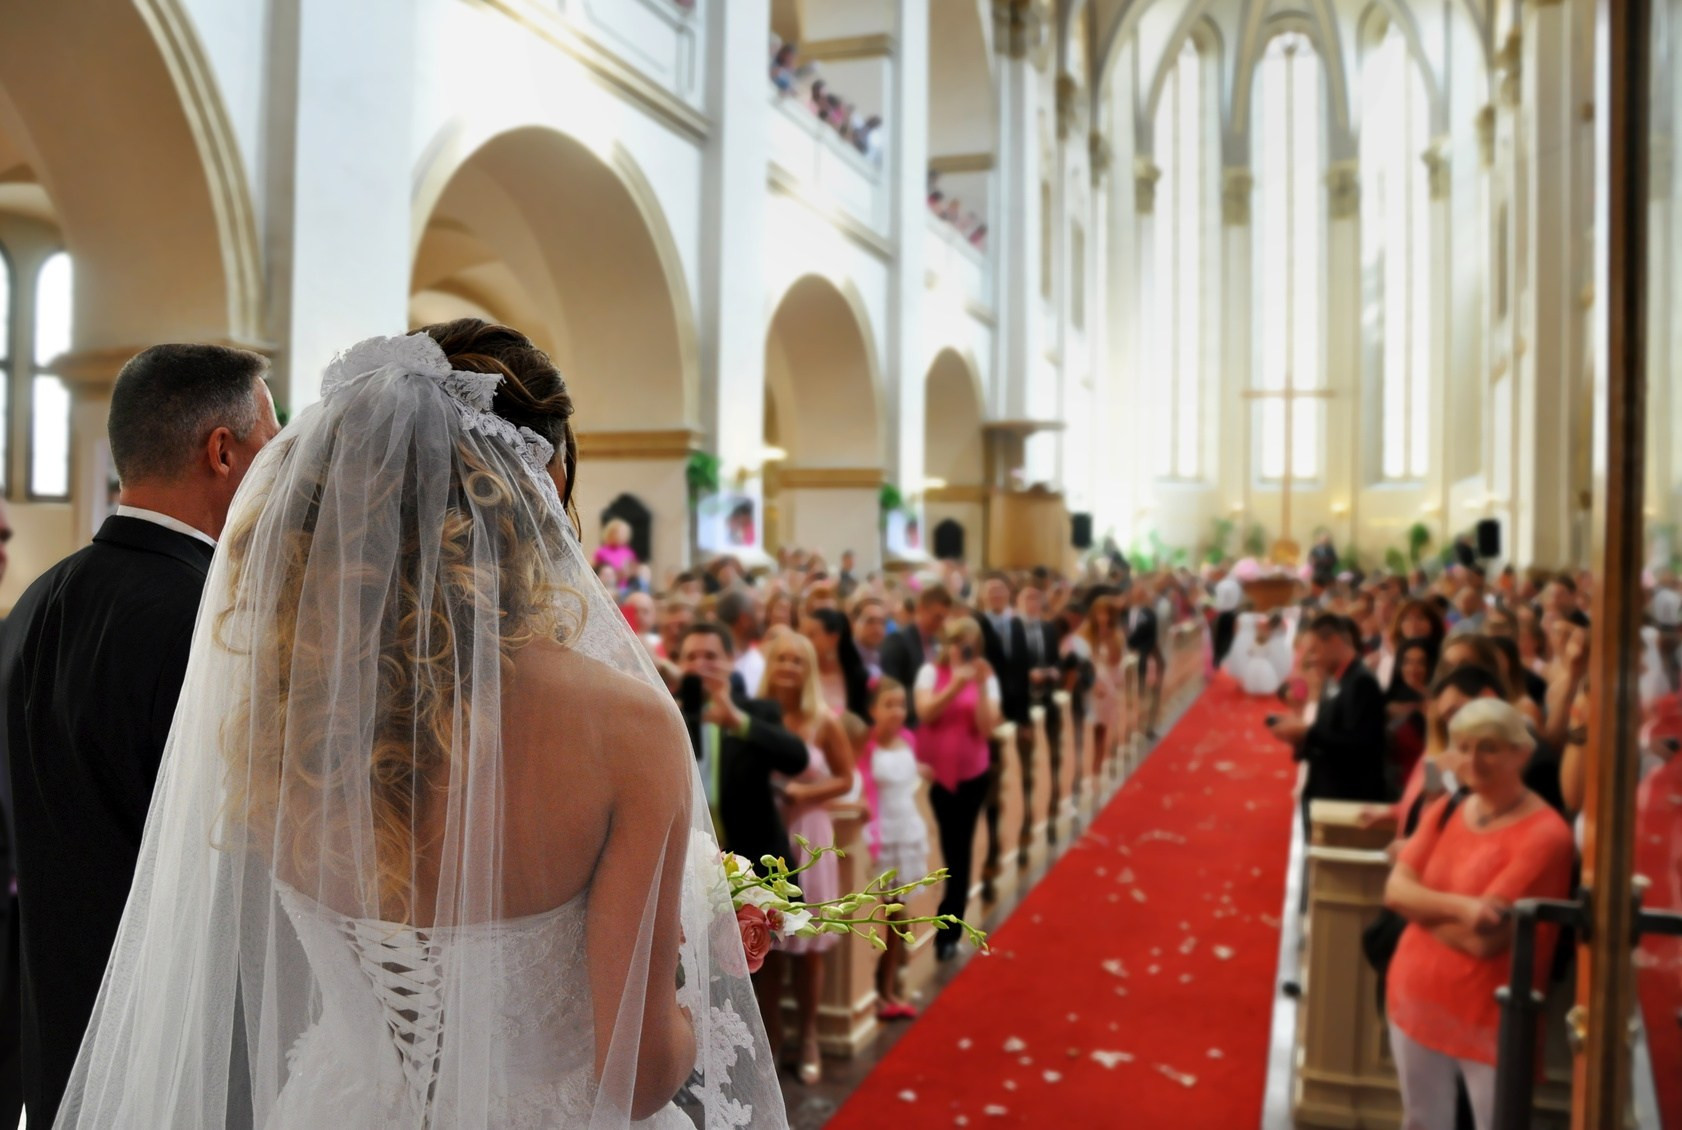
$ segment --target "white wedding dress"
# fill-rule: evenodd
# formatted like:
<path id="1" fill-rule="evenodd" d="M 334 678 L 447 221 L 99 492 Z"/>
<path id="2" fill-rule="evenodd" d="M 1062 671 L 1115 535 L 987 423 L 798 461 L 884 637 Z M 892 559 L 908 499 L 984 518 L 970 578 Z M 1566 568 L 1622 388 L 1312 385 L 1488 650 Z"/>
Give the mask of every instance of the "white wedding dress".
<path id="1" fill-rule="evenodd" d="M 431 930 L 339 915 L 291 889 L 281 888 L 280 900 L 320 981 L 321 1015 L 288 1052 L 288 1079 L 269 1121 L 275 1127 L 458 1125 L 460 1108 L 488 1111 L 490 1125 L 511 1130 L 547 1130 L 588 1124 L 594 1097 L 594 1050 L 584 942 L 587 892 L 548 912 L 487 925 Z M 490 1089 L 464 1102 L 451 1081 L 438 1077 L 439 1064 L 449 1061 L 448 1043 L 474 1035 L 453 1031 L 443 1010 L 455 970 L 491 968 L 502 967 L 492 982 L 471 986 L 489 1003 L 484 1017 L 499 1027 L 500 1052 L 495 1084 L 476 1079 L 473 1085 Z M 673 1105 L 637 1125 L 659 1130 L 692 1130 L 693 1122 Z"/>
<path id="2" fill-rule="evenodd" d="M 338 1130 L 598 1130 L 786 1127 L 786 1119 L 694 757 L 671 695 L 585 558 L 549 470 L 560 457 L 545 437 L 508 419 L 495 374 L 455 370 L 437 341 L 426 333 L 361 343 L 334 361 L 313 404 L 258 456 L 238 493 L 209 575 L 187 673 L 156 785 L 131 892 L 102 987 L 55 1125 L 66 1130 Z"/>

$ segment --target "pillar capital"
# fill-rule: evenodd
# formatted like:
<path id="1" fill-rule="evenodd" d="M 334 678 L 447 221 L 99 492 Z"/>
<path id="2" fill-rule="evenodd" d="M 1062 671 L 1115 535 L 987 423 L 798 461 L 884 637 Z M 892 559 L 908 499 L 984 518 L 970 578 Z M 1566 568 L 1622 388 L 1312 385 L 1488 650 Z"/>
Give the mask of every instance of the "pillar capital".
<path id="1" fill-rule="evenodd" d="M 1494 104 L 1486 104 L 1477 114 L 1475 121 L 1481 160 L 1484 167 L 1489 168 L 1494 165 L 1496 121 L 1496 109 Z"/>
<path id="2" fill-rule="evenodd" d="M 1113 163 L 1113 150 L 1107 138 L 1099 131 L 1095 129 L 1088 134 L 1089 167 L 1093 183 L 1097 185 L 1109 171 Z"/>
<path id="3" fill-rule="evenodd" d="M 1162 170 L 1148 156 L 1136 156 L 1134 166 L 1136 211 L 1143 216 L 1154 213 L 1156 186 L 1162 175 Z"/>
<path id="4" fill-rule="evenodd" d="M 1255 179 L 1247 167 L 1231 167 L 1222 170 L 1222 219 L 1224 225 L 1235 227 L 1249 226 L 1251 213 L 1251 200 Z"/>
<path id="5" fill-rule="evenodd" d="M 1437 139 L 1421 153 L 1421 158 L 1427 169 L 1428 174 L 1429 196 L 1431 200 L 1447 200 L 1451 191 L 1451 169 L 1448 151 L 1450 143 L 1446 137 Z"/>
<path id="6" fill-rule="evenodd" d="M 1328 193 L 1328 217 L 1333 220 L 1355 218 L 1359 213 L 1360 193 L 1358 164 L 1352 160 L 1333 164 L 1325 174 L 1324 180 Z"/>
<path id="7" fill-rule="evenodd" d="M 992 0 L 995 51 L 1013 59 L 1025 59 L 1043 45 L 1049 19 L 1049 14 L 1042 0 Z"/>

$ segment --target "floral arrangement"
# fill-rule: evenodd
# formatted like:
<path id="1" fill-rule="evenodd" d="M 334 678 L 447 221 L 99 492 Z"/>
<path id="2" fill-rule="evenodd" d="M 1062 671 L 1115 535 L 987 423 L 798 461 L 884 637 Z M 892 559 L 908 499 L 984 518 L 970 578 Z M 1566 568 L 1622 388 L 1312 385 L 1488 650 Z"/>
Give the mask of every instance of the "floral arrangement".
<path id="1" fill-rule="evenodd" d="M 758 971 L 774 942 L 782 938 L 851 933 L 865 938 L 880 951 L 887 947 L 877 927 L 887 927 L 908 943 L 914 940 L 910 927 L 931 922 L 939 929 L 961 928 L 977 948 L 985 947 L 986 934 L 954 915 L 892 918 L 906 908 L 904 900 L 914 891 L 946 881 L 949 872 L 943 868 L 908 883 L 899 883 L 894 869 L 881 874 L 860 891 L 818 903 L 802 902 L 800 889 L 793 880 L 829 853 L 843 859 L 847 853 L 834 846 L 812 847 L 803 837 L 794 837 L 811 854 L 807 862 L 791 870 L 783 859 L 768 855 L 761 858 L 762 875 L 745 856 L 722 852 L 722 861 L 750 974 Z"/>

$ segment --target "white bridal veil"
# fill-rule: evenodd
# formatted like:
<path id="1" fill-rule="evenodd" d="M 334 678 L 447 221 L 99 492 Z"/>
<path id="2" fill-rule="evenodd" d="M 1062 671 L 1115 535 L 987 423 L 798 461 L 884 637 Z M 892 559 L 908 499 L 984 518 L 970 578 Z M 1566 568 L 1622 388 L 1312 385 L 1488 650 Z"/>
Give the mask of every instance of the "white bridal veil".
<path id="1" fill-rule="evenodd" d="M 427 334 L 365 341 L 334 360 L 322 393 L 261 455 L 237 497 L 209 579 L 128 906 L 58 1122 L 63 1127 L 621 1127 L 643 1117 L 658 1126 L 782 1126 L 786 1122 L 692 754 L 677 711 L 638 640 L 594 578 L 547 473 L 550 443 L 491 412 L 498 376 L 452 370 L 443 349 Z"/>

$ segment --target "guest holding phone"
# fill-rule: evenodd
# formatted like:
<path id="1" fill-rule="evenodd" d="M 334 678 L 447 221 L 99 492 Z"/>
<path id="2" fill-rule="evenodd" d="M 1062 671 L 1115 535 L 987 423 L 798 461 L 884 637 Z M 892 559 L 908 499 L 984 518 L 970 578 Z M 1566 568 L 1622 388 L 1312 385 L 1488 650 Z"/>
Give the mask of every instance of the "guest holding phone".
<path id="1" fill-rule="evenodd" d="M 981 654 L 981 628 L 972 618 L 954 618 L 945 624 L 934 660 L 923 666 L 915 679 L 914 698 L 921 723 L 917 740 L 917 757 L 931 768 L 935 779 L 929 796 L 938 826 L 944 863 L 949 872 L 938 913 L 963 916 L 973 875 L 973 848 L 978 818 L 987 795 L 990 760 L 988 741 L 1000 718 L 998 679 Z M 936 954 L 942 961 L 955 955 L 958 939 L 952 930 L 937 935 Z"/>

